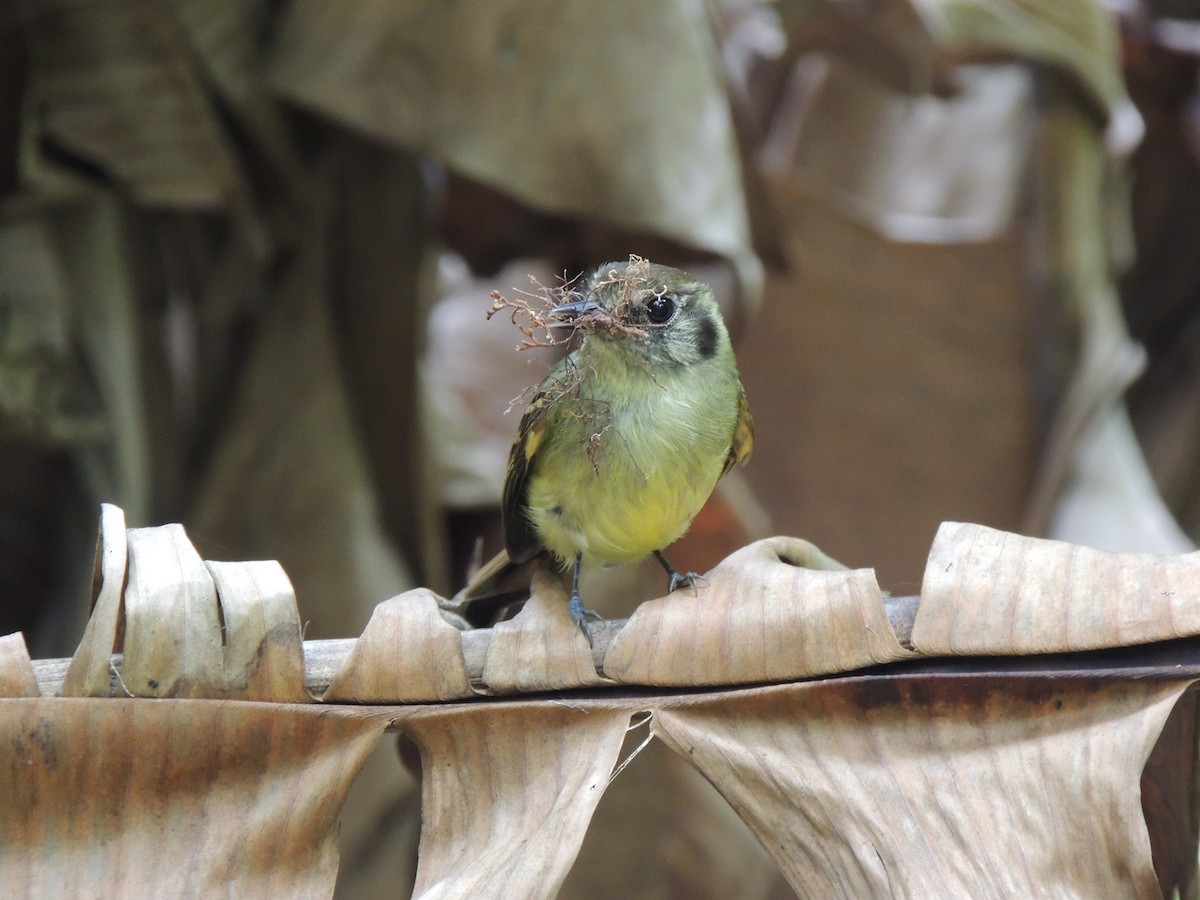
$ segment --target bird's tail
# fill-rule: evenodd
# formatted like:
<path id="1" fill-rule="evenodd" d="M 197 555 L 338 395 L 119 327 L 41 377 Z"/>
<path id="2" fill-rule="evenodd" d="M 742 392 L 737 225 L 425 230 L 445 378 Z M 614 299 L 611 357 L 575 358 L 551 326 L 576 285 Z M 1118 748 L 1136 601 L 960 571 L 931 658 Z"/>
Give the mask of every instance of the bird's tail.
<path id="1" fill-rule="evenodd" d="M 487 562 L 480 566 L 469 576 L 467 584 L 451 598 L 442 604 L 442 608 L 461 617 L 476 627 L 492 623 L 499 611 L 515 602 L 527 599 L 533 571 L 538 561 L 538 555 L 524 562 L 514 563 L 506 550 L 502 550 Z"/>

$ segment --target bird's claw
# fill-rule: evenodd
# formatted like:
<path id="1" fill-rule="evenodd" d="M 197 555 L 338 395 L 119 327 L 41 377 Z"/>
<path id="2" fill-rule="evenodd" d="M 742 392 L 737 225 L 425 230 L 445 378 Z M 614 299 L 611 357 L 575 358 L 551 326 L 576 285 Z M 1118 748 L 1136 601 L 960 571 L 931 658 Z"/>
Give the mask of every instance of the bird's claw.
<path id="1" fill-rule="evenodd" d="M 669 582 L 668 593 L 672 593 L 676 590 L 685 585 L 691 586 L 694 592 L 698 585 L 705 582 L 704 577 L 698 573 L 690 572 L 683 574 L 676 572 L 672 572 L 669 577 Z"/>
<path id="2" fill-rule="evenodd" d="M 580 629 L 591 645 L 592 637 L 588 625 L 588 620 L 603 621 L 603 617 L 598 613 L 583 606 L 581 597 L 577 594 L 573 594 L 570 599 L 568 609 L 571 619 Z"/>

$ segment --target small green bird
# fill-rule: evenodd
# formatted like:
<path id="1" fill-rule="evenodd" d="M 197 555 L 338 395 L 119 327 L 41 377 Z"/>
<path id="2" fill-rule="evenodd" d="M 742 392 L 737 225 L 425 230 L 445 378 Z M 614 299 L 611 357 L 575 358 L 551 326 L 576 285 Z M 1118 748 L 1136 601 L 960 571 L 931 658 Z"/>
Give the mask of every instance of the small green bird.
<path id="1" fill-rule="evenodd" d="M 506 549 L 479 570 L 459 597 L 487 596 L 472 587 L 495 580 L 498 572 L 548 551 L 563 567 L 573 566 L 569 614 L 588 637 L 587 619 L 601 617 L 584 606 L 578 589 L 582 563 L 609 565 L 632 562 L 653 554 L 669 575 L 668 591 L 694 582 L 697 575 L 676 572 L 661 551 L 684 534 L 722 476 L 752 453 L 753 426 L 726 327 L 711 289 L 683 271 L 633 258 L 629 263 L 603 264 L 583 285 L 575 301 L 554 308 L 548 317 L 551 327 L 572 327 L 583 336 L 577 347 L 550 370 L 524 414 L 509 458 L 502 508 Z"/>

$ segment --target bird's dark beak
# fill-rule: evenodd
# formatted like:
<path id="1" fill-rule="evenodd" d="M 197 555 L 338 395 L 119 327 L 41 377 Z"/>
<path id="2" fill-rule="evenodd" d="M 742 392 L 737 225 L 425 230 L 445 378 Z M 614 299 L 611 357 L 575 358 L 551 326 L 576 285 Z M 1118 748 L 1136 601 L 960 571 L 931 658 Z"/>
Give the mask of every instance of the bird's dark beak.
<path id="1" fill-rule="evenodd" d="M 552 327 L 571 327 L 578 318 L 599 310 L 603 307 L 599 301 L 592 299 L 585 299 L 555 307 L 550 312 L 548 324 Z"/>

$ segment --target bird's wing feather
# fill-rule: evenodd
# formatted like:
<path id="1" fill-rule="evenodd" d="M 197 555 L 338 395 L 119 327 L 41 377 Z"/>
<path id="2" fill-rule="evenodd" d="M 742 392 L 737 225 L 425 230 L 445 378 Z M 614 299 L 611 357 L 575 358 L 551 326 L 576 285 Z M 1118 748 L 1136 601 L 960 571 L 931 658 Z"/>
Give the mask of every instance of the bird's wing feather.
<path id="1" fill-rule="evenodd" d="M 446 606 L 461 615 L 465 615 L 468 606 L 478 601 L 500 596 L 519 593 L 528 589 L 532 575 L 532 562 L 517 564 L 510 559 L 507 550 L 502 550 L 470 575 L 467 585 L 452 598 Z M 485 614 L 484 619 L 491 618 Z"/>
<path id="2" fill-rule="evenodd" d="M 543 550 L 540 540 L 526 513 L 529 478 L 535 466 L 537 454 L 543 443 L 549 423 L 547 412 L 559 394 L 557 373 L 552 373 L 542 384 L 523 414 L 509 458 L 501 506 L 505 543 L 505 548 L 469 576 L 468 584 L 451 599 L 461 609 L 476 601 L 526 588 L 530 578 L 528 563 Z"/>
<path id="3" fill-rule="evenodd" d="M 754 439 L 753 422 L 746 398 L 744 388 L 739 390 L 738 403 L 738 416 L 735 424 L 729 452 L 721 475 L 725 475 L 735 464 L 744 464 L 749 458 L 752 452 Z"/>
<path id="4" fill-rule="evenodd" d="M 560 393 L 555 389 L 556 381 L 552 376 L 546 380 L 525 411 L 518 429 L 518 435 L 510 452 L 502 503 L 502 511 L 506 549 L 513 563 L 523 563 L 538 553 L 542 548 L 539 538 L 526 513 L 529 477 L 535 465 L 536 457 L 545 437 L 549 420 L 547 413 Z"/>

